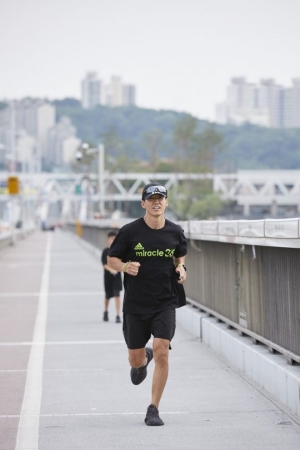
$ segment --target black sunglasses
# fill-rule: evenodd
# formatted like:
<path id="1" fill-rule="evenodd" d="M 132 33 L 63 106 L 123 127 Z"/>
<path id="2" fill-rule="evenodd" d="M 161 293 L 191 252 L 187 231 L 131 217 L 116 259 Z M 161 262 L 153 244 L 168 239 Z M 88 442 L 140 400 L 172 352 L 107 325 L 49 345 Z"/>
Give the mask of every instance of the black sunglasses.
<path id="1" fill-rule="evenodd" d="M 150 186 L 145 190 L 143 191 L 142 198 L 146 197 L 144 196 L 150 194 L 152 195 L 157 193 L 158 194 L 164 195 L 166 198 L 167 194 L 167 190 L 162 186 Z"/>

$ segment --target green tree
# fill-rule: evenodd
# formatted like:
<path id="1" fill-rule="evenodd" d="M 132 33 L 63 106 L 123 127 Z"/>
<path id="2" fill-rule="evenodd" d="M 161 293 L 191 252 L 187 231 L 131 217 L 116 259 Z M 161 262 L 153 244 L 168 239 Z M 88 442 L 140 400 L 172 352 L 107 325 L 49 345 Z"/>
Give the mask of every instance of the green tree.
<path id="1" fill-rule="evenodd" d="M 205 179 L 197 182 L 193 181 L 193 183 L 187 181 L 183 182 L 175 189 L 171 189 L 168 195 L 169 195 L 171 204 L 174 205 L 173 209 L 175 214 L 178 216 L 179 220 L 202 219 L 211 219 L 216 217 L 221 212 L 225 205 L 218 194 L 213 192 L 213 188 L 211 180 L 205 180 Z"/>
<path id="2" fill-rule="evenodd" d="M 197 119 L 190 115 L 185 115 L 176 122 L 174 128 L 174 139 L 175 143 L 181 147 L 185 152 L 189 151 L 194 139 L 195 133 L 197 129 Z"/>
<path id="3" fill-rule="evenodd" d="M 193 149 L 193 154 L 191 158 L 191 166 L 194 170 L 202 172 L 214 172 L 214 167 L 215 157 L 221 153 L 223 149 L 223 140 L 222 135 L 211 126 L 209 126 L 200 133 L 197 133 L 194 138 L 195 145 Z"/>
<path id="4" fill-rule="evenodd" d="M 189 212 L 191 217 L 195 219 L 205 220 L 208 219 L 215 219 L 220 213 L 224 207 L 224 204 L 220 198 L 216 193 L 211 193 L 204 196 L 194 199 Z"/>
<path id="5" fill-rule="evenodd" d="M 125 172 L 132 171 L 132 166 L 134 165 L 135 155 L 129 140 L 121 137 L 118 131 L 115 126 L 109 126 L 103 137 L 103 141 L 105 148 L 106 168 L 112 172 L 121 171 Z"/>
<path id="6" fill-rule="evenodd" d="M 199 131 L 198 122 L 193 116 L 185 116 L 177 121 L 174 127 L 174 140 L 180 148 L 182 161 L 179 168 L 186 173 L 202 173 L 213 172 L 214 168 L 214 160 L 216 155 L 222 148 L 222 135 L 211 126 Z M 180 219 L 184 220 L 194 218 L 206 218 L 217 215 L 223 209 L 223 204 L 218 194 L 214 193 L 212 184 L 210 180 L 202 180 L 198 182 L 187 180 L 174 188 L 172 194 L 174 198 L 173 204 L 176 204 L 176 212 Z"/>
<path id="7" fill-rule="evenodd" d="M 173 133 L 173 139 L 178 149 L 176 157 L 176 165 L 179 171 L 183 171 L 187 168 L 185 162 L 189 160 L 189 157 L 193 148 L 195 139 L 195 135 L 197 128 L 197 119 L 190 115 L 185 115 L 180 118 L 176 122 L 174 126 Z"/>
<path id="8" fill-rule="evenodd" d="M 173 134 L 174 141 L 179 149 L 180 160 L 181 162 L 180 167 L 181 171 L 188 172 L 212 172 L 214 169 L 214 161 L 217 154 L 221 151 L 223 142 L 222 135 L 211 125 L 206 126 L 202 131 L 199 131 L 199 124 L 197 119 L 190 115 L 186 115 L 179 119 L 175 124 Z"/>
<path id="9" fill-rule="evenodd" d="M 103 142 L 105 146 L 106 155 L 109 157 L 117 157 L 120 150 L 120 148 L 123 148 L 123 140 L 119 133 L 114 125 L 110 125 L 103 135 Z"/>
<path id="10" fill-rule="evenodd" d="M 157 172 L 160 156 L 160 151 L 162 144 L 162 133 L 160 129 L 158 128 L 150 128 L 144 135 L 144 145 L 148 151 L 148 154 L 152 171 L 155 173 Z"/>

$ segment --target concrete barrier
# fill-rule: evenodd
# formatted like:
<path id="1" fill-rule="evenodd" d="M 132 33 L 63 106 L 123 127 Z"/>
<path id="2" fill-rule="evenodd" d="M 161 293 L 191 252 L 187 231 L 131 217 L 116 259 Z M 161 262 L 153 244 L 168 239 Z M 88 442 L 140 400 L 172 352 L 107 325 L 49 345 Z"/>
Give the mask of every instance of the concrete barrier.
<path id="1" fill-rule="evenodd" d="M 272 354 L 265 345 L 256 345 L 250 337 L 246 336 L 240 336 L 238 331 L 233 329 L 228 329 L 227 325 L 219 322 L 214 318 L 200 312 L 194 307 L 188 305 L 177 310 L 177 323 L 195 337 L 201 340 L 217 354 L 223 358 L 240 371 L 250 380 L 273 397 L 277 401 L 285 407 L 293 414 L 299 418 L 300 416 L 300 366 L 293 366 L 289 365 L 285 357 L 279 354 Z"/>

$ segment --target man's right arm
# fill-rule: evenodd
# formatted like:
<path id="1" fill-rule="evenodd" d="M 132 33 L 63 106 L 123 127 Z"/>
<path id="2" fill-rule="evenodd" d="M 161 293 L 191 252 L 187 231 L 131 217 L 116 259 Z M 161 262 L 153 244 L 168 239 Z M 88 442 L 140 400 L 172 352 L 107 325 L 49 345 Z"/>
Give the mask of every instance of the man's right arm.
<path id="1" fill-rule="evenodd" d="M 117 271 L 120 272 L 128 273 L 128 274 L 133 276 L 137 275 L 139 267 L 140 267 L 140 263 L 136 262 L 129 262 L 131 261 L 125 262 L 120 259 L 121 258 L 113 257 L 109 257 L 108 260 L 108 264 L 112 269 Z"/>
<path id="2" fill-rule="evenodd" d="M 123 272 L 124 271 L 123 268 L 126 263 L 121 260 L 120 258 L 114 257 L 108 257 L 108 266 L 114 270 L 119 272 Z"/>

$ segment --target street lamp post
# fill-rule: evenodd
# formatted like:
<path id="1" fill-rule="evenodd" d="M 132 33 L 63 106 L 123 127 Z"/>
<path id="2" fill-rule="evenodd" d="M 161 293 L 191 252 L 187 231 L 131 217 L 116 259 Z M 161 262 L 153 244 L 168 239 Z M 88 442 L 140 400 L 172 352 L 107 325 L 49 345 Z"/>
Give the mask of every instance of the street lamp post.
<path id="1" fill-rule="evenodd" d="M 98 148 L 90 148 L 88 143 L 83 143 L 80 148 L 80 149 L 76 151 L 75 155 L 76 159 L 80 162 L 86 156 L 98 155 L 98 185 L 99 207 L 99 212 L 102 217 L 105 213 L 104 190 L 104 184 L 105 162 L 105 149 L 103 144 L 101 142 L 98 146 Z M 89 186 L 87 184 L 87 191 Z M 87 209 L 88 211 L 88 204 Z"/>
<path id="2" fill-rule="evenodd" d="M 101 216 L 104 216 L 105 212 L 104 193 L 104 184 L 105 162 L 105 150 L 104 146 L 101 142 L 98 147 L 98 184 L 99 206 L 99 211 Z"/>

